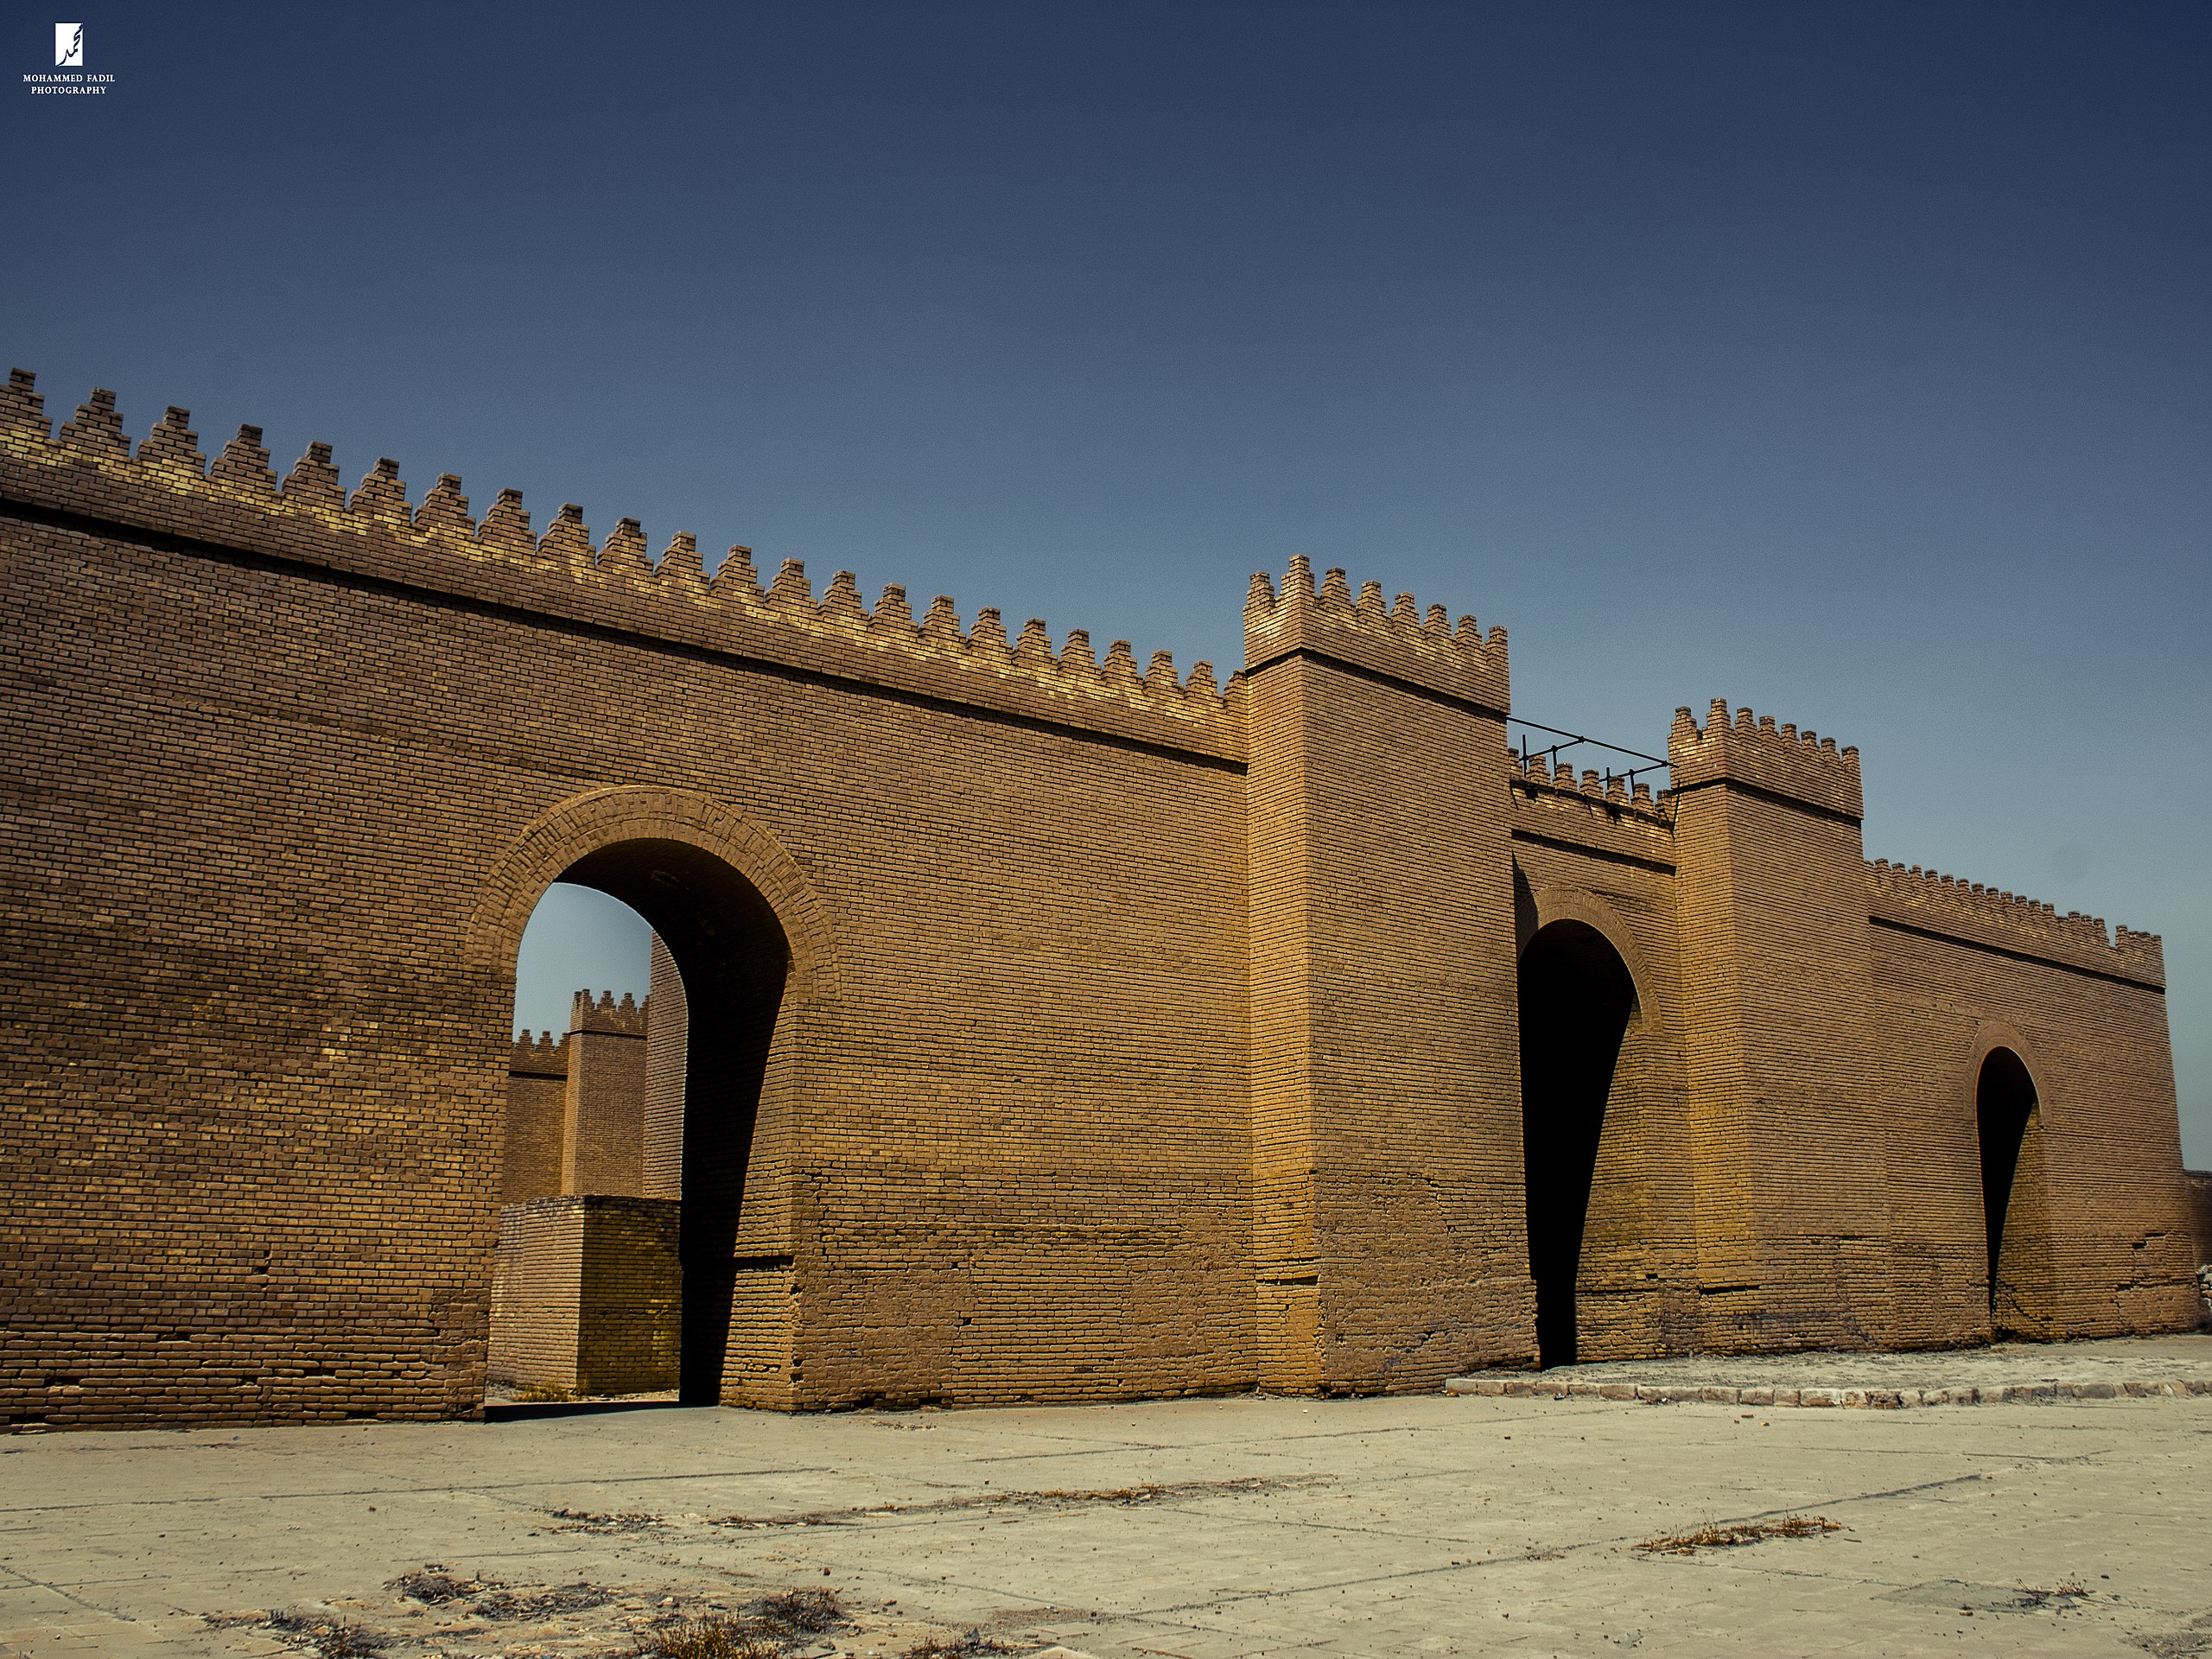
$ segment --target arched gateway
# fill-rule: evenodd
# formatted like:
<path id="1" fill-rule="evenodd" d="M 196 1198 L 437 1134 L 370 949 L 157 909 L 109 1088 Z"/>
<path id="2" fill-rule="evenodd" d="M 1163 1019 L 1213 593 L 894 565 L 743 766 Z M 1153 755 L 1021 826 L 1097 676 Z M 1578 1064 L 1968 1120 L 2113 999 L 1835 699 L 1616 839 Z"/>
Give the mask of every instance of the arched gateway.
<path id="1" fill-rule="evenodd" d="M 779 1405 L 1102 1399 L 1248 1389 L 1425 1389 L 1467 1370 L 1605 1351 L 1978 1340 L 1992 1319 L 1971 1194 L 1994 1192 L 2019 1098 L 1993 1081 L 1988 1160 L 1958 1114 L 1955 1059 L 1993 1020 L 2030 1033 L 2036 1078 L 2066 1090 L 2020 1137 L 1996 1256 L 1999 1326 L 2015 1294 L 2046 1335 L 2178 1328 L 2196 1318 L 2158 939 L 1863 855 L 1858 753 L 1744 710 L 1675 715 L 1668 790 L 1512 756 L 1506 635 L 1306 563 L 1250 586 L 1238 676 L 1001 619 L 784 566 L 765 584 L 740 548 L 709 576 L 689 535 L 654 556 L 634 520 L 595 537 L 570 506 L 537 530 L 514 491 L 477 516 L 450 475 L 413 499 L 388 461 L 347 490 L 321 444 L 279 478 L 252 427 L 209 458 L 179 409 L 133 443 L 105 391 L 57 422 L 20 370 L 0 390 L 0 599 L 10 621 L 0 739 L 0 937 L 12 994 L 0 1075 L 0 1420 L 65 1426 L 464 1415 L 481 1410 L 516 943 L 548 882 L 586 881 L 643 912 L 679 963 L 693 1046 L 680 1147 L 687 1395 Z M 1633 986 L 1572 927 L 1521 948 L 1515 871 L 1634 917 Z M 1648 1185 L 1636 1236 L 1613 1232 L 1608 1136 L 1633 1116 Z M 2010 1268 L 2035 1159 L 2067 1179 L 2043 1181 L 2031 1276 Z"/>
<path id="2" fill-rule="evenodd" d="M 1636 989 L 1625 963 L 1605 935 L 1586 922 L 1562 919 L 1542 927 L 1522 950 L 1519 974 L 1519 1021 L 1529 1258 L 1535 1287 L 1540 1364 L 1572 1364 L 1578 1357 L 1578 1281 L 1606 1114 L 1624 1037 L 1637 1010 Z"/>
<path id="3" fill-rule="evenodd" d="M 2043 1337 L 2050 1332 L 2048 1178 L 2036 1084 L 2021 1056 L 2010 1046 L 1994 1046 L 1981 1059 L 1975 1079 L 1975 1116 L 1981 1181 L 1991 1329 L 1995 1335 Z"/>
<path id="4" fill-rule="evenodd" d="M 681 1395 L 688 1402 L 782 1404 L 791 1348 L 790 1198 L 792 1148 L 808 1082 L 806 1044 L 833 1015 L 836 950 L 823 907 L 788 854 L 763 830 L 696 791 L 632 786 L 591 791 L 546 814 L 518 839 L 492 874 L 471 925 L 471 958 L 505 969 L 511 995 L 515 952 L 531 911 L 553 880 L 593 887 L 624 902 L 653 926 L 680 973 L 686 1011 L 685 1071 L 681 1117 L 644 1123 L 645 1196 L 679 1201 Z"/>

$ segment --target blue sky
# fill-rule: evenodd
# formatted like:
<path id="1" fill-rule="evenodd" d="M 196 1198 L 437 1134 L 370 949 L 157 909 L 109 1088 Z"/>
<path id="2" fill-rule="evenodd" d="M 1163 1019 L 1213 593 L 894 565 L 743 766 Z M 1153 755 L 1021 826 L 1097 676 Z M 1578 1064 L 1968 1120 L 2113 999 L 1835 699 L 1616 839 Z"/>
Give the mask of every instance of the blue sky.
<path id="1" fill-rule="evenodd" d="M 2212 6 L 2181 5 L 810 5 L 700 8 L 85 8 L 87 68 L 117 76 L 105 97 L 29 98 L 13 82 L 52 63 L 49 15 L 14 10 L 4 25 L 10 223 L 36 227 L 0 270 L 0 342 L 62 406 L 103 384 L 140 430 L 169 402 L 190 405 L 204 441 L 255 421 L 283 461 L 325 439 L 350 480 L 391 454 L 415 488 L 456 470 L 476 502 L 518 485 L 540 520 L 572 499 L 598 531 L 632 513 L 657 547 L 677 530 L 928 594 L 1235 666 L 1245 578 L 1298 552 L 1511 628 L 1519 712 L 1659 750 L 1673 707 L 1723 695 L 1862 747 L 1870 855 L 1922 863 L 2164 934 L 2190 1161 L 2212 1165 Z M 642 954 L 583 908 L 533 930 L 524 1020 L 558 1024 L 569 984 L 640 971 Z"/>

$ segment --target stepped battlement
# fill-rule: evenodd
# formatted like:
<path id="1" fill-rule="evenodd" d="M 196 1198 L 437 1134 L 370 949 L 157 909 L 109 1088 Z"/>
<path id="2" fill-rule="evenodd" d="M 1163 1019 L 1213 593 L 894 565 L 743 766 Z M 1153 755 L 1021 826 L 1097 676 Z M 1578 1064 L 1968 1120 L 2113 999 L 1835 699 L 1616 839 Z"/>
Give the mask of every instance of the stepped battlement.
<path id="1" fill-rule="evenodd" d="M 589 1354 L 649 1353 L 689 1401 L 774 1409 L 1434 1391 L 1449 1377 L 1630 1353 L 1910 1349 L 2187 1330 L 2197 1320 L 2158 940 L 1863 856 L 1857 754 L 1746 710 L 1676 720 L 1664 761 L 1511 714 L 1506 634 L 1305 562 L 1251 584 L 1248 682 L 1001 613 L 734 550 L 709 574 L 696 537 L 494 491 L 314 445 L 280 466 L 257 428 L 210 442 L 181 406 L 130 430 L 106 391 L 53 420 L 22 372 L 0 388 L 0 515 L 14 704 L 0 734 L 21 899 L 0 925 L 18 966 L 8 1052 L 35 1071 L 34 1110 L 0 1112 L 0 1154 L 24 1195 L 0 1242 L 0 1281 L 12 1287 L 0 1425 L 63 1428 L 480 1417 L 488 1364 L 548 1363 L 580 1388 Z M 486 1065 L 534 900 L 563 876 L 606 880 L 691 942 L 705 971 L 574 996 L 568 1030 L 512 1037 L 507 1072 Z"/>
<path id="2" fill-rule="evenodd" d="M 1678 708 L 1668 742 L 1673 793 L 1677 796 L 1713 783 L 1733 782 L 1856 820 L 1863 817 L 1863 797 L 1857 747 L 1838 748 L 1834 741 L 1755 713 L 1749 706 L 1738 709 L 1732 721 L 1726 701 L 1713 699 L 1707 724 L 1700 730 L 1688 706 Z"/>
<path id="3" fill-rule="evenodd" d="M 1246 674 L 1255 672 L 1274 662 L 1303 653 L 1329 658 L 1502 714 L 1510 711 L 1507 631 L 1496 626 L 1484 637 L 1473 615 L 1462 615 L 1454 627 L 1443 605 L 1431 604 L 1424 613 L 1411 593 L 1401 593 L 1386 607 L 1380 582 L 1367 581 L 1355 600 L 1344 569 L 1330 569 L 1317 591 L 1309 559 L 1294 556 L 1279 592 L 1265 572 L 1251 578 L 1245 613 Z"/>
<path id="4" fill-rule="evenodd" d="M 2104 920 L 2076 911 L 2060 914 L 2053 906 L 1930 870 L 1877 859 L 1867 867 L 1870 896 L 1877 918 L 1936 931 L 1965 932 L 1974 939 L 2159 987 L 2164 984 L 2162 938 L 2119 925 L 2108 938 Z"/>
<path id="5" fill-rule="evenodd" d="M 550 1031 L 534 1033 L 525 1031 L 515 1037 L 509 1070 L 511 1075 L 566 1077 L 568 1069 L 567 1033 L 556 1034 Z"/>
<path id="6" fill-rule="evenodd" d="M 1043 620 L 1032 619 L 1011 639 L 997 609 L 985 607 L 965 631 L 949 596 L 937 596 L 917 622 L 902 586 L 888 585 L 873 610 L 862 601 L 851 572 L 836 572 L 817 601 L 799 561 L 785 560 L 764 591 L 746 548 L 736 547 L 709 579 L 693 535 L 678 532 L 655 562 L 639 519 L 624 518 L 598 546 L 577 505 L 564 504 L 538 537 L 518 490 L 503 490 L 479 523 L 455 474 L 443 474 L 414 506 L 396 461 L 380 458 L 348 496 L 327 444 L 314 443 L 279 484 L 258 428 L 245 425 L 209 468 L 183 408 L 171 407 L 133 454 L 111 392 L 99 389 L 54 433 L 31 372 L 15 369 L 0 397 L 0 493 L 48 509 L 660 638 L 692 646 L 1238 762 L 1245 757 L 1244 702 L 1241 675 L 1223 685 L 1205 661 L 1179 677 L 1169 652 L 1155 652 L 1141 669 L 1128 641 L 1112 641 L 1101 660 L 1086 630 L 1072 629 L 1056 649 Z"/>
<path id="7" fill-rule="evenodd" d="M 1512 784 L 1530 792 L 1568 796 L 1649 817 L 1661 823 L 1671 823 L 1671 796 L 1664 791 L 1656 798 L 1648 784 L 1639 779 L 1631 782 L 1618 775 L 1608 775 L 1593 769 L 1578 770 L 1564 760 L 1554 764 L 1541 753 L 1516 753 L 1512 755 Z"/>
<path id="8" fill-rule="evenodd" d="M 650 997 L 640 1000 L 626 991 L 618 1003 L 610 991 L 599 992 L 595 1001 L 592 991 L 585 989 L 573 993 L 569 1033 L 593 1033 L 644 1037 L 647 1032 Z"/>

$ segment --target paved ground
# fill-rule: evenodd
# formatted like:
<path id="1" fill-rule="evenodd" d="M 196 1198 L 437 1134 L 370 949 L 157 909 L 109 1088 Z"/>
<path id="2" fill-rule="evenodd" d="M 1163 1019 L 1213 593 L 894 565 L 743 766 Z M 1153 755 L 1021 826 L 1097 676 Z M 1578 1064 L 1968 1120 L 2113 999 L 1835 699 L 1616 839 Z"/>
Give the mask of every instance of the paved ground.
<path id="1" fill-rule="evenodd" d="M 863 1623 L 792 1650 L 905 1654 L 927 1634 L 977 1627 L 1020 1652 L 1057 1642 L 1104 1659 L 1284 1655 L 2212 1655 L 2212 1397 L 2074 1401 L 1948 1411 L 1761 1411 L 1711 1405 L 1432 1396 L 1332 1402 L 1252 1398 L 1112 1407 L 798 1416 L 666 1408 L 467 1425 L 25 1436 L 0 1440 L 0 1654 L 150 1656 L 368 1651 L 331 1631 L 400 1632 L 387 1654 L 613 1654 L 659 1613 L 698 1612 L 796 1586 L 834 1590 Z M 1637 1548 L 1662 1536 L 1793 1515 L 1833 1521 L 1840 1529 L 1678 1554 Z M 483 1588 L 426 1606 L 386 1587 L 429 1561 Z M 301 1620 L 289 1633 L 256 1622 L 268 1610 Z"/>
<path id="2" fill-rule="evenodd" d="M 1702 1395 L 1716 1402 L 1784 1406 L 1859 1404 L 1902 1405 L 1999 1403 L 2040 1396 L 2110 1397 L 2113 1395 L 2212 1393 L 2212 1338 L 2192 1335 L 2048 1344 L 2008 1343 L 1983 1348 L 1893 1353 L 1808 1353 L 1759 1357 L 1699 1356 L 1563 1367 L 1539 1373 L 1481 1373 L 1452 1381 L 1452 1388 L 1466 1392 L 1552 1395 L 1638 1389 L 1681 1395 Z"/>

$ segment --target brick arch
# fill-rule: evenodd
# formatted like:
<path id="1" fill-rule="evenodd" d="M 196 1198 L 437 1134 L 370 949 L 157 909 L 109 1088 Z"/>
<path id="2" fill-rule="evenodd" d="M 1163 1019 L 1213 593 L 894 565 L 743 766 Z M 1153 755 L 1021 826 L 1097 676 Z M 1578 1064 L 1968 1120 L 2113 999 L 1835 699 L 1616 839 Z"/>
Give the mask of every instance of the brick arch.
<path id="1" fill-rule="evenodd" d="M 2052 1224 L 2056 1202 L 2050 1068 L 2040 1061 L 2034 1047 L 2018 1029 L 2002 1020 L 1983 1020 L 1976 1027 L 1968 1051 L 1970 1058 L 1955 1080 L 1957 1103 L 1966 1122 L 1980 1129 L 1980 1082 L 1989 1058 L 2000 1050 L 2011 1052 L 2024 1070 L 2035 1096 L 2018 1153 L 2011 1182 L 2003 1255 L 2006 1270 L 2001 1286 L 1991 1286 L 1993 1335 L 2047 1338 L 2061 1334 L 2056 1252 Z"/>
<path id="2" fill-rule="evenodd" d="M 2020 1059 L 2037 1090 L 2037 1118 L 2046 1126 L 2052 1122 L 2054 1100 L 2050 1085 L 2050 1070 L 2039 1058 L 2033 1046 L 2017 1028 L 2004 1021 L 1985 1019 L 1977 1023 L 1971 1043 L 1969 1061 L 1954 1082 L 1954 1093 L 1970 1121 L 1976 1108 L 1977 1088 L 1981 1069 L 1991 1054 L 1999 1048 L 2010 1050 Z"/>
<path id="3" fill-rule="evenodd" d="M 507 847 L 489 874 L 467 926 L 463 952 L 469 965 L 512 981 L 524 931 L 545 890 L 566 871 L 593 852 L 628 840 L 657 839 L 683 842 L 720 859 L 758 891 L 785 930 L 791 953 L 790 996 L 801 1006 L 834 1001 L 838 988 L 838 950 L 828 910 L 794 860 L 765 829 L 712 798 L 696 791 L 658 786 L 617 786 L 596 789 L 572 798 L 541 816 Z"/>
<path id="4" fill-rule="evenodd" d="M 1525 964 L 1529 949 L 1543 930 L 1557 923 L 1580 923 L 1607 944 L 1627 976 L 1630 1004 L 1581 1200 L 1582 1230 L 1573 1287 L 1571 1352 L 1576 1359 L 1620 1358 L 1662 1350 L 1666 1339 L 1651 1289 L 1656 1274 L 1674 1275 L 1674 1242 L 1683 1231 L 1669 1194 L 1683 1175 L 1680 1135 L 1662 1107 L 1674 1074 L 1673 1024 L 1665 1000 L 1668 988 L 1627 918 L 1599 893 L 1567 881 L 1532 887 L 1516 868 L 1516 957 Z M 1559 1353 L 1562 1334 L 1560 1263 L 1553 1258 L 1550 1296 L 1537 1284 L 1539 1356 Z M 1531 1185 L 1529 1236 L 1532 1280 L 1540 1268 L 1536 1188 Z M 1543 1152 L 1530 1137 L 1525 1054 L 1522 1122 L 1524 1160 Z M 1548 1299 L 1552 1306 L 1548 1333 L 1542 1324 Z"/>
<path id="5" fill-rule="evenodd" d="M 1661 1023 L 1661 1004 L 1651 994 L 1655 982 L 1635 932 L 1625 918 L 1600 896 L 1590 890 L 1560 884 L 1551 884 L 1531 890 L 1531 914 L 1522 918 L 1516 956 L 1524 952 L 1537 933 L 1554 922 L 1570 920 L 1584 923 L 1602 936 L 1618 955 L 1630 978 L 1636 1001 L 1630 1017 L 1656 1030 Z"/>

